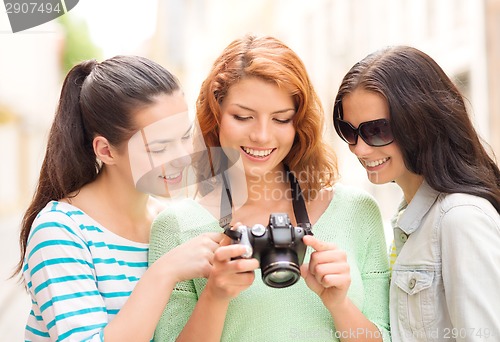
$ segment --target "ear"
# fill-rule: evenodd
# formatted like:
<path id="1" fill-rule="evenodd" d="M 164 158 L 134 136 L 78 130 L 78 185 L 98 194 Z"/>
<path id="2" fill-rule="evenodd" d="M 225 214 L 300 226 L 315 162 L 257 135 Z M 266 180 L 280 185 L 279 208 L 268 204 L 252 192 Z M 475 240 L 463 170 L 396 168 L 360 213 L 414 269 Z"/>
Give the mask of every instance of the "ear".
<path id="1" fill-rule="evenodd" d="M 114 159 L 116 151 L 112 146 L 107 139 L 101 136 L 96 136 L 93 141 L 93 148 L 97 158 L 105 164 L 112 165 L 116 163 Z"/>

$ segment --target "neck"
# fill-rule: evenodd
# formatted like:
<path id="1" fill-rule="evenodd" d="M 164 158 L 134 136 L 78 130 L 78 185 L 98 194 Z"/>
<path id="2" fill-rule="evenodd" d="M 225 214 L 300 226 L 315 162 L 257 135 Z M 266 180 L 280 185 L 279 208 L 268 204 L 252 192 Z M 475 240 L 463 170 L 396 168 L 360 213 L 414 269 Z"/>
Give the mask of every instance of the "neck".
<path id="1" fill-rule="evenodd" d="M 75 196 L 63 199 L 81 209 L 106 228 L 114 233 L 132 241 L 143 242 L 148 242 L 151 223 L 157 212 L 160 207 L 155 205 L 148 195 L 138 192 L 128 178 L 126 179 L 120 174 L 103 168 L 98 176 L 96 180 L 84 186 Z"/>
<path id="2" fill-rule="evenodd" d="M 149 196 L 136 190 L 132 185 L 128 186 L 124 186 L 125 182 L 114 175 L 112 176 L 107 170 L 103 169 L 102 173 L 98 177 L 95 182 L 96 190 L 100 193 L 100 197 L 106 201 L 110 207 L 133 220 L 142 219 L 147 211 L 147 207 Z"/>
<path id="3" fill-rule="evenodd" d="M 403 191 L 404 196 L 406 203 L 410 203 L 413 198 L 418 190 L 424 179 L 423 176 L 411 173 L 409 173 L 406 177 L 396 180 L 396 182 L 400 187 Z"/>
<path id="4" fill-rule="evenodd" d="M 284 169 L 270 172 L 263 175 L 253 176 L 247 176 L 246 181 L 248 197 L 248 202 L 268 202 L 279 201 L 283 199 L 290 200 L 290 184 Z"/>

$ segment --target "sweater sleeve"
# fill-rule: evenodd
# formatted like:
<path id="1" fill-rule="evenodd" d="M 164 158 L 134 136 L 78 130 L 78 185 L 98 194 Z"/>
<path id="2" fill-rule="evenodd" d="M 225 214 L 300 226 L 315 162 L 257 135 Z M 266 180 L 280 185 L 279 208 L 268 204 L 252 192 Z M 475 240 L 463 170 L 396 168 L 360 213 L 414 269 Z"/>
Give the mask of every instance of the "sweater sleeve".
<path id="1" fill-rule="evenodd" d="M 390 341 L 389 316 L 389 288 L 390 278 L 386 239 L 385 238 L 383 225 L 379 208 L 373 197 L 367 195 L 361 202 L 360 215 L 361 220 L 359 221 L 360 231 L 364 233 L 358 242 L 360 246 L 364 246 L 361 250 L 361 254 L 359 258 L 361 275 L 365 294 L 363 310 L 362 310 L 366 317 L 376 325 L 382 334 L 384 341 Z"/>
<path id="2" fill-rule="evenodd" d="M 27 246 L 23 275 L 33 302 L 35 303 L 28 319 L 26 338 L 35 340 L 44 339 L 63 341 L 73 340 L 102 341 L 103 328 L 108 324 L 106 308 L 96 284 L 97 280 L 92 256 L 76 222 L 71 219 L 67 214 L 59 211 L 49 211 L 40 214 L 34 222 Z"/>
<path id="3" fill-rule="evenodd" d="M 154 337 L 154 341 L 175 341 L 178 336 L 187 322 L 197 302 L 198 297 L 196 291 L 193 280 L 178 282 L 172 293 L 169 301 L 158 323 Z M 173 208 L 167 208 L 156 218 L 152 225 L 148 263 L 150 265 L 163 255 L 182 243 L 181 229 L 178 224 L 177 216 Z"/>

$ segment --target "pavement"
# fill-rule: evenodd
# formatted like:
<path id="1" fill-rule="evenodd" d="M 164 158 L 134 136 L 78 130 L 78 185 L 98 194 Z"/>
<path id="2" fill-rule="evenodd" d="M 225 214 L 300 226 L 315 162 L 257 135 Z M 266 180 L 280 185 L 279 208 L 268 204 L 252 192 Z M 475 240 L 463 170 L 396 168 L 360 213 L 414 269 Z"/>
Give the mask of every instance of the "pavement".
<path id="1" fill-rule="evenodd" d="M 13 214 L 1 214 L 0 217 L 0 342 L 11 342 L 24 341 L 24 329 L 30 309 L 30 299 L 22 284 L 17 280 L 20 278 L 8 279 L 17 263 L 19 256 L 19 245 L 18 241 L 21 217 L 22 213 L 15 213 Z"/>

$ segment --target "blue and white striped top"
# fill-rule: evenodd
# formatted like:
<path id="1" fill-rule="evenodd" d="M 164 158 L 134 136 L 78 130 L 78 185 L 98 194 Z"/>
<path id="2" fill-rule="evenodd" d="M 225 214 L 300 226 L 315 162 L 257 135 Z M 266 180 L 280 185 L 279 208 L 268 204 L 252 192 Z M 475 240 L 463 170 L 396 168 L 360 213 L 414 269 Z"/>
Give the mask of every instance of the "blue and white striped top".
<path id="1" fill-rule="evenodd" d="M 52 201 L 41 211 L 33 223 L 24 260 L 23 274 L 32 300 L 32 307 L 25 330 L 25 341 L 103 341 L 103 328 L 115 317 L 130 295 L 136 284 L 147 268 L 147 257 L 149 245 L 128 240 L 109 231 L 79 209 L 67 203 Z"/>

